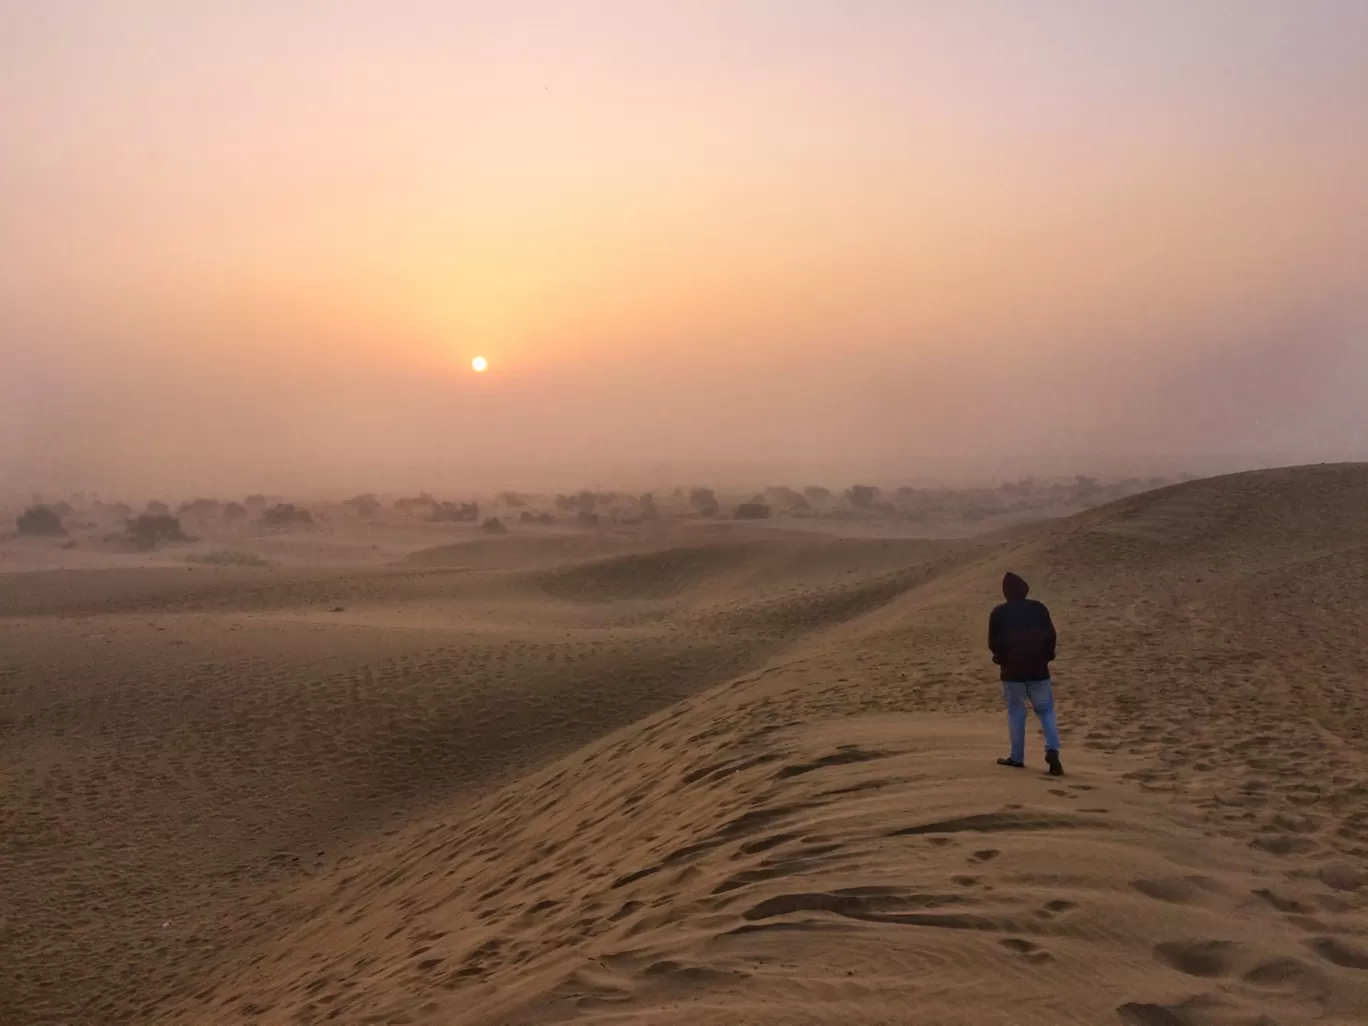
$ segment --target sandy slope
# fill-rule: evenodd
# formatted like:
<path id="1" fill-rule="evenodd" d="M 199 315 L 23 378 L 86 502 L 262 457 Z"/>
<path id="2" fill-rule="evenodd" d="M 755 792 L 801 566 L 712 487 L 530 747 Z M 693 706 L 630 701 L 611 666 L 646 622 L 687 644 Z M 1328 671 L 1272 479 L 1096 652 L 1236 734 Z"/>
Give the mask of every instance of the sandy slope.
<path id="1" fill-rule="evenodd" d="M 1368 1012 L 1368 467 L 1318 467 L 1193 482 L 1056 522 L 954 543 L 836 538 L 745 528 L 587 541 L 512 536 L 433 550 L 381 567 L 370 557 L 326 566 L 68 571 L 0 577 L 0 1023 L 911 1023 L 1352 1024 Z M 998 696 L 983 651 L 983 618 L 1006 566 L 1030 578 L 1061 624 L 1058 688 L 1070 775 L 1061 780 L 992 765 L 1003 745 Z"/>

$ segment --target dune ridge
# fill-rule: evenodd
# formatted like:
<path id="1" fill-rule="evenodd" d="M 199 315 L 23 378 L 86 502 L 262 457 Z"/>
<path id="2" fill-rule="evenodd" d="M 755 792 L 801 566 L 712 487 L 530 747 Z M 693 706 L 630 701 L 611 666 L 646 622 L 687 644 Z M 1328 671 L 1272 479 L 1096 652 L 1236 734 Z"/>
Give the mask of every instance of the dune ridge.
<path id="1" fill-rule="evenodd" d="M 0 964 L 16 969 L 0 996 L 0 1021 L 24 1023 L 829 1023 L 1125 1023 L 1143 1026 L 1360 1022 L 1368 1005 L 1368 591 L 1368 466 L 1339 465 L 1260 472 L 1175 485 L 1064 519 L 964 540 L 837 539 L 738 525 L 572 541 L 500 538 L 418 552 L 391 566 L 115 570 L 0 575 L 0 718 L 5 786 L 0 802 Z M 1005 568 L 1024 574 L 1060 621 L 1058 691 L 1069 776 L 1001 770 L 1000 698 L 983 650 L 983 621 Z"/>

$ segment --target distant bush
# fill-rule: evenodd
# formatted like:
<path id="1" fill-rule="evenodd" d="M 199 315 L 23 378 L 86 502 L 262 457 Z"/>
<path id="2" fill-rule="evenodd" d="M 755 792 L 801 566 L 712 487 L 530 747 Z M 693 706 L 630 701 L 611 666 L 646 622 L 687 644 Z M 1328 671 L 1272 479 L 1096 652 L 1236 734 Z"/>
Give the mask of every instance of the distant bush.
<path id="1" fill-rule="evenodd" d="M 533 512 L 529 510 L 523 510 L 519 518 L 520 522 L 525 523 L 533 523 L 543 525 L 549 525 L 554 523 L 554 518 L 551 514 L 544 512 Z"/>
<path id="2" fill-rule="evenodd" d="M 482 529 L 487 532 L 500 534 L 507 533 L 508 529 L 503 520 L 498 517 L 489 517 L 483 522 Z"/>
<path id="3" fill-rule="evenodd" d="M 155 548 L 158 543 L 170 541 L 187 541 L 188 537 L 183 530 L 179 519 L 167 513 L 157 513 L 147 512 L 129 520 L 127 526 L 127 536 L 138 549 L 146 551 Z"/>
<path id="4" fill-rule="evenodd" d="M 557 495 L 555 499 L 556 507 L 566 512 L 582 512 L 593 513 L 596 509 L 601 498 L 608 498 L 588 490 L 584 490 L 572 495 Z"/>
<path id="5" fill-rule="evenodd" d="M 806 486 L 803 491 L 804 496 L 810 503 L 819 504 L 827 502 L 831 500 L 832 494 L 830 490 L 821 486 Z"/>
<path id="6" fill-rule="evenodd" d="M 720 505 L 712 488 L 695 488 L 690 491 L 689 503 L 704 516 L 717 516 Z"/>
<path id="7" fill-rule="evenodd" d="M 197 564 L 215 566 L 243 566 L 260 567 L 271 566 L 270 562 L 256 555 L 232 550 L 219 550 L 212 552 L 189 556 L 185 561 Z"/>
<path id="8" fill-rule="evenodd" d="M 846 493 L 847 502 L 853 509 L 872 509 L 881 492 L 877 487 L 866 485 L 853 485 Z"/>
<path id="9" fill-rule="evenodd" d="M 1014 481 L 1004 482 L 998 489 L 1004 494 L 1014 496 L 1027 496 L 1035 494 L 1038 489 L 1037 481 L 1031 477 L 1024 477 Z"/>
<path id="10" fill-rule="evenodd" d="M 521 509 L 527 506 L 527 500 L 521 495 L 515 492 L 507 491 L 500 494 L 496 500 L 498 504 L 511 509 Z"/>
<path id="11" fill-rule="evenodd" d="M 290 503 L 281 503 L 263 511 L 261 518 L 262 522 L 270 526 L 311 525 L 315 522 L 312 514 L 306 509 L 298 507 Z"/>
<path id="12" fill-rule="evenodd" d="M 170 508 L 166 503 L 154 500 L 148 502 L 145 508 L 145 513 L 154 516 L 164 516 L 170 514 Z"/>
<path id="13" fill-rule="evenodd" d="M 440 522 L 474 522 L 479 519 L 479 507 L 477 503 L 459 503 L 441 502 L 433 505 L 430 520 Z"/>
<path id="14" fill-rule="evenodd" d="M 19 534 L 39 536 L 66 536 L 68 532 L 62 521 L 62 516 L 52 507 L 40 504 L 29 508 L 15 521 Z"/>
<path id="15" fill-rule="evenodd" d="M 581 510 L 576 514 L 576 522 L 579 526 L 586 527 L 597 527 L 600 523 L 600 518 L 597 513 Z"/>
<path id="16" fill-rule="evenodd" d="M 254 508 L 265 507 L 268 501 L 266 496 L 261 494 L 252 494 L 245 497 L 245 506 L 249 508 Z"/>
<path id="17" fill-rule="evenodd" d="M 733 518 L 739 520 L 754 520 L 767 519 L 771 517 L 771 507 L 761 502 L 747 502 L 737 506 L 733 513 Z"/>
<path id="18" fill-rule="evenodd" d="M 362 517 L 372 517 L 381 511 L 382 505 L 376 495 L 369 493 L 364 493 L 344 501 L 342 505 L 347 506 Z"/>
<path id="19" fill-rule="evenodd" d="M 394 504 L 394 508 L 406 513 L 421 513 L 429 511 L 439 505 L 436 499 L 428 493 L 422 493 L 418 496 L 399 498 Z"/>
<path id="20" fill-rule="evenodd" d="M 183 516 L 188 514 L 198 517 L 204 517 L 218 512 L 221 506 L 220 501 L 212 498 L 197 498 L 190 501 L 182 502 L 178 509 L 178 514 Z"/>
<path id="21" fill-rule="evenodd" d="M 238 521 L 246 518 L 247 514 L 247 509 L 243 504 L 235 502 L 228 502 L 223 507 L 221 513 L 224 520 L 229 522 Z"/>
<path id="22" fill-rule="evenodd" d="M 811 504 L 807 498 L 793 489 L 786 486 L 778 486 L 766 489 L 766 500 L 770 505 L 791 511 L 796 510 L 807 510 L 811 508 Z"/>
<path id="23" fill-rule="evenodd" d="M 654 520 L 659 519 L 660 513 L 653 494 L 649 492 L 641 494 L 638 499 L 638 503 L 642 518 L 646 520 Z"/>

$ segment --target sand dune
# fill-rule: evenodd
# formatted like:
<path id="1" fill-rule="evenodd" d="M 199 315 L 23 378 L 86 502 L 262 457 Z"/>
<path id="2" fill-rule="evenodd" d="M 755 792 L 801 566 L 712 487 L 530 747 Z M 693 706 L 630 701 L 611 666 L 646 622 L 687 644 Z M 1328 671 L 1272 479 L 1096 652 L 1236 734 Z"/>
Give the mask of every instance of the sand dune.
<path id="1" fill-rule="evenodd" d="M 681 1023 L 1131 1024 L 1135 1026 L 1362 1023 L 1368 1012 L 1368 466 L 1327 465 L 1180 484 L 1069 518 L 963 540 L 851 539 L 733 524 L 628 533 L 525 534 L 428 545 L 416 534 L 269 567 L 135 567 L 0 574 L 0 1023 Z M 1056 613 L 1062 640 L 1057 676 L 1068 776 L 1003 770 L 1000 698 L 983 648 L 984 619 L 1007 567 L 1024 574 Z"/>

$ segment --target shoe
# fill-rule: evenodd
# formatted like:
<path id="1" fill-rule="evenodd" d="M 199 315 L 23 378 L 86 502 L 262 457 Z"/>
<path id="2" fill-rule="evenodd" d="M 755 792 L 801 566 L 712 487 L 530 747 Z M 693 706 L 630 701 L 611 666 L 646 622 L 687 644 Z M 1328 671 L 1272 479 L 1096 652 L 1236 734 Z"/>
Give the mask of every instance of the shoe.
<path id="1" fill-rule="evenodd" d="M 1064 771 L 1060 759 L 1058 751 L 1054 749 L 1050 749 L 1046 751 L 1046 761 L 1049 767 L 1049 774 L 1052 776 L 1060 776 L 1064 775 Z"/>
<path id="2" fill-rule="evenodd" d="M 996 763 L 1001 766 L 1005 766 L 1015 768 L 1024 768 L 1025 763 L 1008 758 L 999 758 Z"/>

